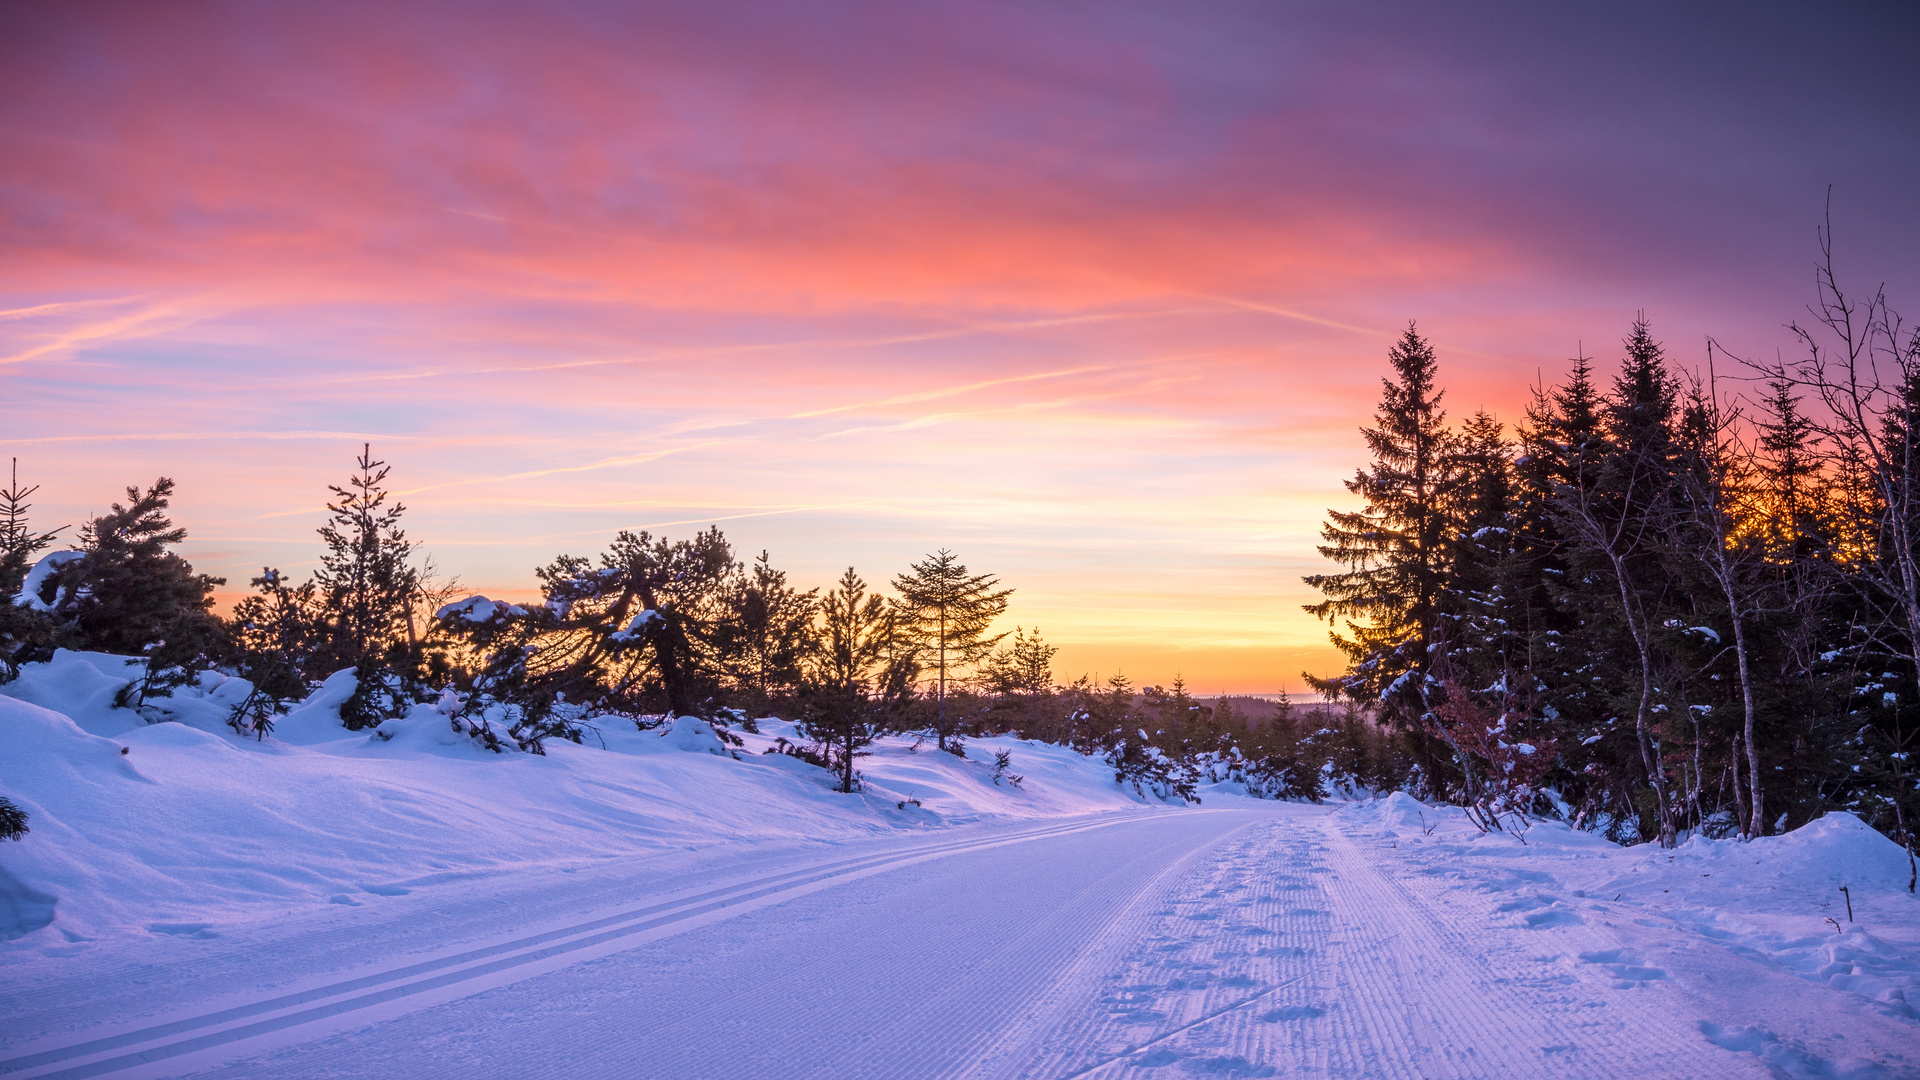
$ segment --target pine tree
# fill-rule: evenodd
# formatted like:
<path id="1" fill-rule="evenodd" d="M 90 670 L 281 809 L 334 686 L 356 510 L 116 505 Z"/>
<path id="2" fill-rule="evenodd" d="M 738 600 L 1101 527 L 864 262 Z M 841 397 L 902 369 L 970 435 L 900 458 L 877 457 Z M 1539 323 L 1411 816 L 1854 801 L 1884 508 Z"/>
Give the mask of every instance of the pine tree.
<path id="1" fill-rule="evenodd" d="M 768 714 L 776 702 L 790 697 L 799 687 L 820 601 L 818 589 L 803 591 L 788 585 L 785 572 L 773 569 L 764 550 L 738 582 L 728 601 L 730 609 L 719 629 L 715 644 L 732 692 L 733 704 L 751 717 Z"/>
<path id="2" fill-rule="evenodd" d="M 4 796 L 0 796 L 0 840 L 20 840 L 30 831 L 28 824 L 30 817 L 26 811 Z"/>
<path id="3" fill-rule="evenodd" d="M 1311 575 L 1304 580 L 1327 597 L 1305 610 L 1333 625 L 1329 637 L 1351 660 L 1348 673 L 1329 679 L 1306 678 L 1318 690 L 1381 706 L 1392 719 L 1413 724 L 1426 710 L 1429 654 L 1437 600 L 1445 582 L 1450 558 L 1447 463 L 1453 448 L 1436 382 L 1437 359 L 1431 346 L 1411 325 L 1387 354 L 1394 376 L 1382 380 L 1383 392 L 1373 426 L 1361 428 L 1374 462 L 1345 485 L 1366 502 L 1360 512 L 1330 511 L 1319 552 L 1349 569 L 1339 573 Z"/>
<path id="4" fill-rule="evenodd" d="M 542 642 L 536 677 L 576 700 L 586 693 L 609 708 L 663 710 L 673 715 L 712 717 L 731 661 L 726 647 L 736 636 L 730 625 L 742 570 L 723 534 L 715 526 L 689 540 L 674 541 L 622 530 L 598 562 L 566 555 L 538 571 L 550 610 L 559 613 L 557 624 Z"/>
<path id="5" fill-rule="evenodd" d="M 1054 696 L 1052 662 L 1059 649 L 1043 641 L 1038 628 L 1029 636 L 1022 627 L 1016 627 L 1013 640 L 1007 648 L 992 655 L 983 666 L 986 684 L 998 700 L 998 710 L 1012 716 L 1012 726 L 1023 733 L 1023 737 L 1049 737 L 1052 733 L 1048 720 Z"/>
<path id="6" fill-rule="evenodd" d="M 828 761 L 840 777 L 839 791 L 850 793 L 859 790 L 855 760 L 885 730 L 911 695 L 911 686 L 917 673 L 906 654 L 892 648 L 897 619 L 880 594 L 868 592 L 866 584 L 850 566 L 836 585 L 820 601 L 819 645 L 812 652 L 803 694 L 803 732 L 826 747 Z"/>
<path id="7" fill-rule="evenodd" d="M 384 483 L 391 467 L 371 458 L 370 444 L 365 444 L 346 487 L 330 485 L 329 521 L 317 531 L 326 549 L 314 578 L 328 622 L 328 644 L 317 660 L 333 669 L 353 668 L 356 673 L 356 692 L 340 711 L 349 730 L 377 726 L 383 719 L 404 712 L 420 659 L 413 609 L 420 592 L 421 576 L 412 564 L 413 546 L 399 525 L 405 506 L 390 502 Z"/>
<path id="8" fill-rule="evenodd" d="M 895 576 L 894 587 L 899 596 L 893 601 L 902 637 L 922 651 L 925 666 L 934 677 L 936 693 L 935 731 L 939 747 L 944 750 L 956 732 L 947 708 L 950 682 L 957 674 L 987 658 L 1006 634 L 987 636 L 991 623 L 1006 611 L 1013 589 L 995 589 L 1000 579 L 990 574 L 973 575 L 945 548 L 912 565 L 909 573 Z"/>

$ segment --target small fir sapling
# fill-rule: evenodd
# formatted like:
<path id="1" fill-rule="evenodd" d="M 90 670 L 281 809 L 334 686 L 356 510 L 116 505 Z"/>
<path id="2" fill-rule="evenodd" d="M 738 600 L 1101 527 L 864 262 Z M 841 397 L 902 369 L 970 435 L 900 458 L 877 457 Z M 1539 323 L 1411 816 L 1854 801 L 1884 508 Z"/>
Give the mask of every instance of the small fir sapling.
<path id="1" fill-rule="evenodd" d="M 1010 772 L 1012 757 L 1011 750 L 1002 749 L 995 752 L 995 766 L 993 776 L 993 781 L 997 787 L 1005 780 L 1011 787 L 1020 788 L 1024 780 L 1024 776 Z"/>
<path id="2" fill-rule="evenodd" d="M 30 831 L 28 826 L 29 814 L 5 796 L 0 796 L 0 840 L 19 840 Z"/>
<path id="3" fill-rule="evenodd" d="M 233 707 L 227 722 L 238 734 L 253 734 L 260 740 L 273 730 L 273 718 L 306 693 L 308 686 L 301 670 L 324 630 L 324 615 L 317 610 L 317 587 L 312 581 L 290 588 L 280 570 L 267 568 L 250 582 L 257 594 L 238 601 L 228 627 L 233 665 L 253 686 L 247 697 Z"/>

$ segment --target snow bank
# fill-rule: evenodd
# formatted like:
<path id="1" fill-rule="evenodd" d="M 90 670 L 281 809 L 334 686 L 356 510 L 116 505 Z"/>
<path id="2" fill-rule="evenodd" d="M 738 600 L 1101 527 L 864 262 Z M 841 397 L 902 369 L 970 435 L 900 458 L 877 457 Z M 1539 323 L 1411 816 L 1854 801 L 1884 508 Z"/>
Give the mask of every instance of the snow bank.
<path id="1" fill-rule="evenodd" d="M 1559 822 L 1509 822 L 1512 832 L 1480 833 L 1455 807 L 1429 807 L 1398 793 L 1378 801 L 1352 804 L 1338 812 L 1355 833 L 1386 841 L 1433 876 L 1454 880 L 1480 892 L 1512 896 L 1500 908 L 1520 931 L 1570 927 L 1601 919 L 1609 926 L 1636 926 L 1650 953 L 1665 931 L 1681 930 L 1810 981 L 1859 995 L 1881 1014 L 1910 1022 L 1920 1013 L 1920 900 L 1907 890 L 1911 872 L 1906 851 L 1850 813 L 1834 812 L 1784 835 L 1742 841 L 1693 838 L 1670 852 L 1649 844 L 1624 848 Z M 1581 956 L 1586 962 L 1612 965 L 1625 972 L 1641 970 L 1625 950 Z"/>
<path id="2" fill-rule="evenodd" d="M 588 730 L 585 745 L 549 740 L 547 756 L 485 751 L 428 704 L 370 734 L 342 728 L 337 710 L 355 689 L 351 670 L 333 675 L 261 741 L 234 733 L 225 718 L 252 686 L 214 673 L 136 712 L 112 704 L 119 691 L 138 674 L 139 660 L 64 650 L 0 689 L 0 790 L 29 811 L 31 832 L 20 842 L 0 845 L 0 942 L 17 938 L 14 948 L 179 926 L 204 934 L 302 907 L 404 893 L 458 877 L 566 867 L 659 852 L 844 842 L 854 838 L 994 818 L 1040 818 L 1141 806 L 1141 800 L 1115 786 L 1107 766 L 1058 747 L 996 739 L 974 741 L 967 760 L 901 739 L 884 740 L 859 762 L 866 788 L 855 796 L 836 793 L 834 775 L 790 755 L 763 753 L 794 728 L 774 720 L 730 750 L 704 721 L 686 718 L 644 733 L 620 718 L 603 718 Z M 992 753 L 1011 749 L 1023 787 L 995 781 Z"/>

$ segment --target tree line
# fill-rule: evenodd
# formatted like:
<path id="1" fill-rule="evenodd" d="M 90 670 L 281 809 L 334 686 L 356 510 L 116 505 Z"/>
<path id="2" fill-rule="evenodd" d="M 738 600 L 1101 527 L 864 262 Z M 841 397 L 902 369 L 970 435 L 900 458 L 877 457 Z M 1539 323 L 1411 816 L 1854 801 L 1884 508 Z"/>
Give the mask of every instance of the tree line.
<path id="1" fill-rule="evenodd" d="M 120 704 L 159 719 L 165 711 L 147 706 L 214 669 L 248 680 L 252 688 L 228 719 L 237 734 L 265 739 L 278 719 L 331 676 L 351 671 L 352 691 L 338 710 L 344 727 L 380 735 L 383 723 L 430 704 L 455 729 L 494 749 L 539 752 L 550 738 L 580 741 L 592 720 L 620 716 L 648 728 L 678 715 L 705 718 L 724 742 L 768 715 L 796 720 L 806 741 L 781 749 L 832 770 L 846 792 L 859 788 L 857 761 L 881 735 L 904 732 L 964 757 L 967 738 L 1006 734 L 1061 744 L 1107 760 L 1117 781 L 1146 795 L 1194 801 L 1204 780 L 1241 779 L 1257 794 L 1320 799 L 1341 782 L 1383 789 L 1403 783 L 1413 760 L 1401 737 L 1372 729 L 1341 709 L 1237 708 L 1231 699 L 1200 703 L 1183 685 L 1135 687 L 1127 678 L 1055 680 L 1055 649 L 1035 631 L 992 632 L 1013 594 L 994 575 L 971 572 L 951 550 L 936 550 L 876 590 L 851 567 L 827 588 L 801 589 L 763 553 L 743 562 L 717 526 L 680 540 L 623 530 L 596 556 L 565 555 L 536 570 L 541 602 L 519 604 L 468 595 L 440 575 L 403 528 L 404 509 L 387 490 L 388 466 L 364 447 L 345 483 L 330 487 L 317 567 L 304 581 L 266 567 L 226 618 L 213 610 L 218 578 L 199 573 L 174 550 L 187 535 L 168 515 L 175 484 L 164 477 L 82 525 L 68 550 L 50 551 L 66 530 L 36 531 L 27 521 L 33 489 L 18 482 L 0 492 L 0 597 L 0 683 L 63 647 L 145 657 L 144 674 L 121 690 Z M 1002 751 L 995 780 L 1020 782 Z"/>
<path id="2" fill-rule="evenodd" d="M 890 597 L 875 591 L 850 567 L 831 588 L 801 590 L 763 554 L 744 564 L 717 527 L 680 541 L 624 530 L 596 557 L 564 555 L 536 571 L 543 602 L 523 605 L 459 596 L 458 583 L 441 577 L 401 526 L 405 509 L 387 490 L 388 464 L 374 459 L 366 446 L 344 485 L 330 486 L 318 568 L 304 582 L 265 567 L 227 618 L 214 613 L 214 591 L 225 580 L 198 573 L 173 550 L 187 535 L 167 515 L 175 484 L 164 477 L 81 526 L 73 548 L 40 555 L 66 530 L 36 531 L 27 520 L 33 489 L 17 480 L 0 492 L 0 592 L 14 601 L 0 606 L 0 683 L 61 647 L 146 657 L 146 675 L 122 691 L 120 704 L 136 708 L 216 667 L 250 680 L 254 690 L 229 720 L 236 731 L 265 738 L 278 717 L 334 672 L 352 670 L 354 690 L 339 711 L 346 729 L 368 731 L 429 701 L 446 706 L 450 724 L 492 747 L 538 750 L 547 738 L 580 739 L 580 720 L 590 715 L 699 716 L 725 725 L 775 713 L 802 718 L 816 744 L 807 751 L 837 769 L 849 791 L 857 782 L 852 760 L 881 732 L 921 726 L 943 749 L 961 744 L 963 715 L 948 708 L 948 689 L 991 657 L 1004 635 L 989 632 L 1013 593 L 942 548 L 895 577 Z"/>
<path id="3" fill-rule="evenodd" d="M 1402 735 L 1414 758 L 1413 789 L 1465 805 L 1487 827 L 1498 828 L 1506 811 L 1558 813 L 1617 838 L 1673 845 L 1685 834 L 1764 836 L 1836 809 L 1851 810 L 1909 847 L 1920 797 L 1911 760 L 1920 727 L 1920 457 L 1920 337 L 1890 308 L 1883 291 L 1855 297 L 1835 277 L 1826 232 L 1811 319 L 1791 324 L 1801 352 L 1771 361 L 1740 360 L 1709 340 L 1702 371 L 1675 364 L 1643 315 L 1628 327 L 1617 374 L 1606 383 L 1583 353 L 1557 385 L 1534 387 L 1523 419 L 1511 432 L 1484 411 L 1449 425 L 1433 347 L 1411 325 L 1388 352 L 1390 369 L 1373 423 L 1362 429 L 1372 460 L 1347 483 L 1363 507 L 1328 513 L 1320 551 L 1342 568 L 1306 578 L 1324 597 L 1307 610 L 1325 620 L 1349 663 L 1340 675 L 1310 681 Z"/>

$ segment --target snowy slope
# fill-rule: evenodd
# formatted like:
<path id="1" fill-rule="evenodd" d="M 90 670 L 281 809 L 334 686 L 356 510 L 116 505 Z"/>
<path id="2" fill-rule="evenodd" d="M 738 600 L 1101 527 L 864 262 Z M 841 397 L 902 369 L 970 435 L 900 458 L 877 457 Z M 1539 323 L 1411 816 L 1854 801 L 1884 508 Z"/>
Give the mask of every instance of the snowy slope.
<path id="1" fill-rule="evenodd" d="M 65 936 L 144 934 L 155 925 L 230 925 L 329 903 L 349 905 L 454 879 L 582 865 L 677 849 L 819 844 L 988 819 L 1031 819 L 1142 806 L 1098 765 L 1060 748 L 1009 740 L 977 740 L 967 760 L 889 738 L 860 764 L 870 783 L 861 795 L 836 794 L 830 774 L 790 756 L 759 753 L 792 728 L 775 721 L 732 757 L 698 721 L 644 733 L 621 721 L 601 723 L 582 746 L 551 740 L 546 756 L 482 750 L 430 709 L 386 726 L 390 741 L 341 728 L 336 709 L 352 688 L 337 675 L 263 741 L 236 736 L 223 720 L 249 686 L 214 674 L 154 706 L 177 722 L 151 723 L 111 702 L 132 673 L 125 658 L 63 651 L 0 690 L 0 790 L 31 813 L 31 834 L 0 850 L 0 939 L 17 939 L 13 949 Z M 1024 787 L 992 783 L 992 750 L 1011 749 Z"/>

